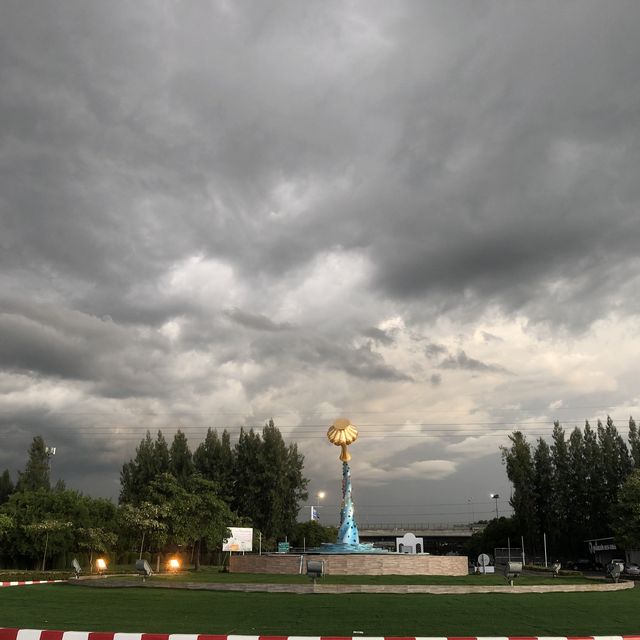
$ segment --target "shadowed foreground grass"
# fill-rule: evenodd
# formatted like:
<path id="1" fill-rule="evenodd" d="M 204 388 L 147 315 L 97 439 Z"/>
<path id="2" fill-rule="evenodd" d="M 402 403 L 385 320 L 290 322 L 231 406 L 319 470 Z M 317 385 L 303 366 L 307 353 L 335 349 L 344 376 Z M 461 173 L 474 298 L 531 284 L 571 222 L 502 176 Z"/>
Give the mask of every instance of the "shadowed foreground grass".
<path id="1" fill-rule="evenodd" d="M 172 633 L 196 633 L 288 635 L 352 635 L 355 630 L 373 636 L 448 636 L 627 635 L 640 633 L 640 589 L 602 593 L 428 595 L 387 595 L 381 594 L 305 595 L 142 589 L 100 589 L 80 588 L 62 584 L 0 588 L 0 626 L 43 629 Z"/>

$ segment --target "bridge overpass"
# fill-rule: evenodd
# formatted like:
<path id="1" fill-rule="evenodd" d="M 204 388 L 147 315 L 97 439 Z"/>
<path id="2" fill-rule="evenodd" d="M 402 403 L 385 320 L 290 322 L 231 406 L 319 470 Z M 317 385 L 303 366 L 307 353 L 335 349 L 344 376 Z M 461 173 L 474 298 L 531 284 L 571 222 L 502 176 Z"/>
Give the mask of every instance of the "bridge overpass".
<path id="1" fill-rule="evenodd" d="M 476 531 L 480 531 L 484 528 L 485 524 L 456 524 L 409 523 L 405 524 L 368 524 L 359 526 L 360 542 L 376 542 L 376 546 L 396 550 L 396 538 L 401 537 L 408 533 L 412 533 L 417 537 L 422 537 L 424 542 L 424 551 L 432 554 L 441 555 L 448 553 L 462 553 L 466 543 Z"/>

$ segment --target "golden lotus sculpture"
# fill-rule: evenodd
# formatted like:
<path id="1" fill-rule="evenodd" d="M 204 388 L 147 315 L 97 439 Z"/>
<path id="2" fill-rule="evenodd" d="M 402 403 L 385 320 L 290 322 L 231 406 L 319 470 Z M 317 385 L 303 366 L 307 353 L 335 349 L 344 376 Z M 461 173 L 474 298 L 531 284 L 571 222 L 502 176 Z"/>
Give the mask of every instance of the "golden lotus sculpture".
<path id="1" fill-rule="evenodd" d="M 341 452 L 339 459 L 344 462 L 347 462 L 352 458 L 346 447 L 356 441 L 358 435 L 358 431 L 356 427 L 350 423 L 348 419 L 344 418 L 340 418 L 328 429 L 327 436 L 330 442 L 335 445 L 341 447 Z"/>

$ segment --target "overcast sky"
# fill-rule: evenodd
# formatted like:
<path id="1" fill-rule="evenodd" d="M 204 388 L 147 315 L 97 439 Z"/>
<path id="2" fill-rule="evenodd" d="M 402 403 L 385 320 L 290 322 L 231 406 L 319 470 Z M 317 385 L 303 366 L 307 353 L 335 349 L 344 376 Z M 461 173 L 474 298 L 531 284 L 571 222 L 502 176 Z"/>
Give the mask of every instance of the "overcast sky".
<path id="1" fill-rule="evenodd" d="M 31 439 L 40 433 L 57 450 L 51 475 L 88 494 L 116 497 L 120 470 L 148 428 L 171 437 L 180 426 L 195 449 L 209 427 L 261 426 L 270 418 L 303 451 L 311 495 L 326 489 L 323 523 L 335 522 L 340 488 L 339 450 L 324 437 L 334 419 L 346 415 L 360 429 L 360 439 L 352 448 L 356 518 L 365 522 L 451 522 L 491 516 L 496 507 L 487 494 L 500 492 L 499 510 L 508 511 L 509 484 L 498 451 L 514 428 L 525 429 L 532 439 L 549 434 L 555 418 L 568 428 L 611 415 L 624 434 L 629 415 L 640 417 L 640 254 L 640 2 L 335 1 L 70 1 L 2 0 L 0 14 L 0 470 L 22 468 Z"/>

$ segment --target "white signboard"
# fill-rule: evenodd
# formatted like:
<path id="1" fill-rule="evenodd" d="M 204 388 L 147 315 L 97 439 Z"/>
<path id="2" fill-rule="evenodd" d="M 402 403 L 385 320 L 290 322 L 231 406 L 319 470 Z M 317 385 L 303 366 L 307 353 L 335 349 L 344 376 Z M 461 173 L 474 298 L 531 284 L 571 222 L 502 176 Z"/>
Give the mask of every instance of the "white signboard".
<path id="1" fill-rule="evenodd" d="M 231 532 L 231 537 L 223 540 L 223 544 L 222 551 L 252 551 L 253 528 L 228 527 Z"/>

